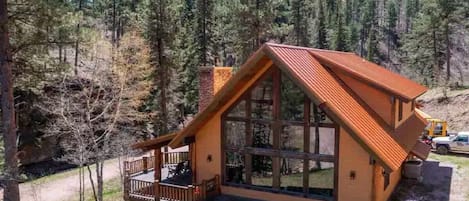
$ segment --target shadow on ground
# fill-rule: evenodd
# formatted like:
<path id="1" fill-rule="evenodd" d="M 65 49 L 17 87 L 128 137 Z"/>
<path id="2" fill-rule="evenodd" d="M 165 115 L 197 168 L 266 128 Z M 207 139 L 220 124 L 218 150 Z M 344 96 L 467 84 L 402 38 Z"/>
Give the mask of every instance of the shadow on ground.
<path id="1" fill-rule="evenodd" d="M 423 180 L 421 183 L 416 180 L 402 178 L 400 182 L 389 200 L 394 201 L 450 201 L 451 183 L 453 171 L 453 167 L 440 166 L 440 162 L 436 161 L 424 161 L 422 168 Z"/>

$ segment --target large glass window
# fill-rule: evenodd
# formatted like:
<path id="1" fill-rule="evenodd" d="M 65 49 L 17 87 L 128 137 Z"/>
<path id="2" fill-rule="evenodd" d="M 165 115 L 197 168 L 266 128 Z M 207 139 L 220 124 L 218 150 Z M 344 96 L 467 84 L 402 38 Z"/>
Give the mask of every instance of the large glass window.
<path id="1" fill-rule="evenodd" d="M 245 122 L 233 121 L 226 121 L 225 124 L 225 146 L 232 147 L 245 147 L 246 137 L 245 133 L 241 132 L 245 132 L 246 128 L 245 127 Z"/>
<path id="2" fill-rule="evenodd" d="M 272 188 L 273 182 L 272 160 L 272 158 L 268 156 L 258 155 L 252 155 L 252 185 L 255 186 L 266 188 Z"/>
<path id="3" fill-rule="evenodd" d="M 224 183 L 251 188 L 315 198 L 333 198 L 335 190 L 335 159 L 337 131 L 337 125 L 318 107 L 309 98 L 286 74 L 282 74 L 278 69 L 273 69 L 253 87 L 242 95 L 242 99 L 222 116 L 224 141 L 223 146 L 225 155 L 224 166 Z"/>
<path id="4" fill-rule="evenodd" d="M 244 155 L 234 152 L 226 152 L 225 157 L 225 168 L 226 172 L 225 174 L 225 178 L 227 182 L 236 183 L 245 183 L 246 179 L 245 168 L 244 166 L 245 162 Z"/>

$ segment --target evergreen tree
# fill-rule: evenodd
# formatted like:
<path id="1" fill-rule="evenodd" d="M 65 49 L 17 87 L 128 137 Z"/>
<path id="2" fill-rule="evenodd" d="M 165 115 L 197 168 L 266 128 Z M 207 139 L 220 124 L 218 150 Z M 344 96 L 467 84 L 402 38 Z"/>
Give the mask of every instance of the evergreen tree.
<path id="1" fill-rule="evenodd" d="M 349 50 L 348 46 L 348 42 L 346 30 L 343 24 L 343 19 L 342 15 L 339 15 L 337 21 L 336 29 L 334 35 L 334 40 L 333 42 L 334 46 L 333 46 L 335 50 L 342 51 L 347 51 Z"/>
<path id="2" fill-rule="evenodd" d="M 197 47 L 199 64 L 205 66 L 214 65 L 214 57 L 216 57 L 217 52 L 214 52 L 213 33 L 212 26 L 213 28 L 213 14 L 214 4 L 212 0 L 196 0 L 197 4 L 196 9 L 196 13 L 195 17 L 197 22 L 196 29 Z"/>
<path id="3" fill-rule="evenodd" d="M 438 7 L 437 0 L 429 0 L 423 4 L 424 6 L 421 11 L 422 13 L 413 21 L 413 29 L 405 37 L 403 46 L 401 50 L 403 53 L 402 58 L 406 66 L 412 67 L 417 74 L 423 75 L 421 82 L 429 86 L 438 86 L 438 82 L 440 75 L 440 69 L 441 69 L 445 59 L 446 49 L 444 45 L 445 38 L 444 35 L 444 27 L 441 20 Z"/>
<path id="4" fill-rule="evenodd" d="M 328 48 L 327 37 L 327 31 L 323 6 L 322 1 L 323 0 L 319 0 L 318 3 L 318 14 L 317 19 L 318 23 L 317 34 L 316 47 L 322 49 L 326 49 Z"/>
<path id="5" fill-rule="evenodd" d="M 175 129 L 180 122 L 177 118 L 180 117 L 180 108 L 178 108 L 179 102 L 179 95 L 175 85 L 178 79 L 174 62 L 175 57 L 173 49 L 174 47 L 174 33 L 176 29 L 174 17 L 169 14 L 177 12 L 171 9 L 176 8 L 167 0 L 159 0 L 157 1 L 149 1 L 148 9 L 147 30 L 150 52 L 150 64 L 155 68 L 155 85 L 150 100 L 154 100 L 154 110 L 157 111 L 154 123 L 154 133 L 157 135 L 167 134 L 171 130 Z"/>
<path id="6" fill-rule="evenodd" d="M 398 43 L 397 42 L 397 37 L 396 28 L 397 24 L 398 16 L 396 5 L 394 0 L 390 0 L 388 4 L 387 11 L 387 49 L 388 47 L 387 56 L 388 61 L 390 58 L 390 52 L 392 48 L 392 44 Z"/>

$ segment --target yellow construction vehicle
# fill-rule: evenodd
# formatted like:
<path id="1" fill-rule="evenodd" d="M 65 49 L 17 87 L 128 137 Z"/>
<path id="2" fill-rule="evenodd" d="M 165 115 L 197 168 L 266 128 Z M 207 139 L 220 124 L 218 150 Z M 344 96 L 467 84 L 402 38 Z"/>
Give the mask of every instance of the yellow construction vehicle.
<path id="1" fill-rule="evenodd" d="M 439 137 L 443 137 L 448 135 L 447 130 L 447 122 L 444 120 L 431 118 L 426 120 L 429 122 L 425 128 L 423 135 L 432 138 Z"/>
<path id="2" fill-rule="evenodd" d="M 423 117 L 428 121 L 428 123 L 424 130 L 422 134 L 422 140 L 424 141 L 427 143 L 431 143 L 431 139 L 435 138 L 436 137 L 443 137 L 448 136 L 447 127 L 447 122 L 444 120 L 433 118 L 429 115 L 418 109 L 416 109 L 416 112 Z M 425 141 L 429 141 L 430 142 L 427 142 Z"/>

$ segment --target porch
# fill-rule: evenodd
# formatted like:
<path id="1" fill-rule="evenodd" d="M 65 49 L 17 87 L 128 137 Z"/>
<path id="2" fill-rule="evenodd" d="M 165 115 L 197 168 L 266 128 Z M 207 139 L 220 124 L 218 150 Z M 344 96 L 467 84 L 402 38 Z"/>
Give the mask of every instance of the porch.
<path id="1" fill-rule="evenodd" d="M 189 147 L 189 151 L 171 152 L 161 152 L 161 149 L 155 149 L 155 156 L 146 156 L 137 160 L 124 162 L 125 173 L 124 184 L 124 200 L 129 201 L 155 201 L 159 200 L 182 201 L 202 201 L 220 194 L 220 180 L 218 175 L 208 180 L 204 180 L 200 183 L 196 184 L 194 171 L 191 161 L 191 152 Z"/>

